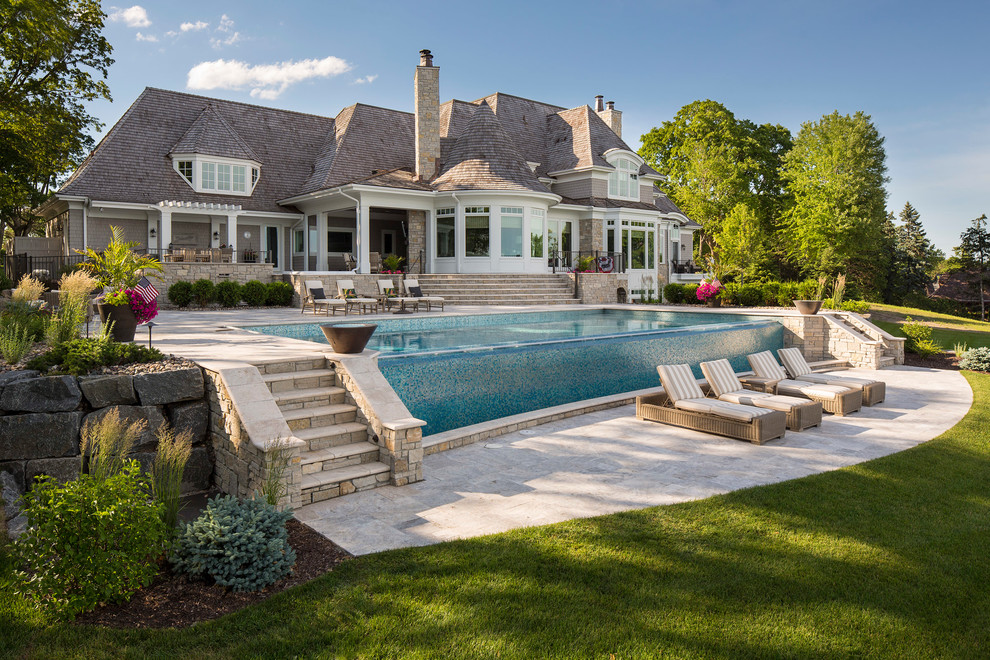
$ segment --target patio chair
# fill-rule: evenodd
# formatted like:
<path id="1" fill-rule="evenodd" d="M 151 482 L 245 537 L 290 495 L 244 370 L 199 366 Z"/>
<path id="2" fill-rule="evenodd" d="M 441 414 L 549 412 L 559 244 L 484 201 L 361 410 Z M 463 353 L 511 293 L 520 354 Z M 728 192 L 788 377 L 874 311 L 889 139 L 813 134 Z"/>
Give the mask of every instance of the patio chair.
<path id="1" fill-rule="evenodd" d="M 400 306 L 400 311 L 405 311 L 408 304 L 418 311 L 419 299 L 415 297 L 405 297 L 397 295 L 397 289 L 391 280 L 378 280 L 377 282 L 379 297 L 379 303 L 384 309 L 388 310 L 397 302 Z"/>
<path id="2" fill-rule="evenodd" d="M 379 303 L 376 298 L 358 297 L 353 280 L 337 280 L 336 283 L 338 294 L 338 298 L 346 301 L 345 314 L 350 311 L 356 309 L 361 313 L 370 310 L 374 312 L 378 312 Z"/>
<path id="3" fill-rule="evenodd" d="M 233 248 L 219 248 L 220 254 L 220 261 L 223 263 L 231 263 L 233 256 Z"/>
<path id="4" fill-rule="evenodd" d="M 344 253 L 343 257 L 344 261 L 344 270 L 351 271 L 355 270 L 357 266 L 355 257 L 350 253 Z"/>
<path id="5" fill-rule="evenodd" d="M 735 404 L 706 398 L 688 364 L 657 366 L 664 389 L 663 393 L 637 397 L 637 418 L 753 442 L 757 445 L 785 435 L 786 415 L 779 411 Z"/>
<path id="6" fill-rule="evenodd" d="M 322 307 L 329 316 L 332 309 L 334 316 L 338 308 L 342 308 L 346 315 L 348 307 L 345 300 L 338 298 L 326 298 L 323 282 L 318 280 L 305 282 L 306 291 L 302 301 L 302 309 L 301 313 L 305 313 L 307 307 L 312 307 L 315 315 Z"/>
<path id="7" fill-rule="evenodd" d="M 792 379 L 810 382 L 836 385 L 853 389 L 860 389 L 863 394 L 863 405 L 872 406 L 881 403 L 885 400 L 885 382 L 874 380 L 813 372 L 799 349 L 795 348 L 778 349 L 780 360 L 789 375 Z"/>
<path id="8" fill-rule="evenodd" d="M 736 375 L 727 358 L 718 360 L 700 363 L 700 367 L 708 384 L 718 400 L 784 412 L 787 416 L 787 429 L 798 431 L 821 425 L 823 408 L 821 403 L 798 397 L 775 395 L 769 393 L 746 390 Z"/>
<path id="9" fill-rule="evenodd" d="M 406 279 L 402 282 L 407 295 L 416 298 L 421 302 L 425 302 L 427 306 L 427 311 L 430 311 L 434 305 L 439 305 L 441 312 L 444 308 L 444 298 L 440 296 L 428 296 L 423 294 L 420 286 L 418 280 L 414 279 Z"/>
<path id="10" fill-rule="evenodd" d="M 382 268 L 382 259 L 380 253 L 376 252 L 370 252 L 369 255 L 370 273 L 377 273 L 381 272 Z"/>
<path id="11" fill-rule="evenodd" d="M 826 412 L 841 416 L 861 410 L 862 404 L 862 391 L 829 384 L 813 383 L 808 381 L 788 379 L 785 370 L 777 362 L 770 350 L 748 355 L 747 359 L 756 376 L 739 379 L 749 389 L 755 389 L 777 394 L 802 397 L 820 402 Z"/>

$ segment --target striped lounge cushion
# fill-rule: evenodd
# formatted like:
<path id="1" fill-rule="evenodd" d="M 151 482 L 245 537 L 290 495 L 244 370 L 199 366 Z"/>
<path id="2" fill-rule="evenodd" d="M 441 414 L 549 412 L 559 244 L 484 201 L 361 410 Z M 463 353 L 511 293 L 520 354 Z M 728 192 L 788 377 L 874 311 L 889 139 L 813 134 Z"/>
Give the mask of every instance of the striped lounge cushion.
<path id="1" fill-rule="evenodd" d="M 747 358 L 752 369 L 758 377 L 778 380 L 782 380 L 787 378 L 786 372 L 777 362 L 770 351 L 764 351 L 759 353 L 748 355 Z"/>
<path id="2" fill-rule="evenodd" d="M 703 363 L 699 364 L 708 383 L 712 388 L 717 396 L 721 397 L 724 393 L 740 391 L 744 389 L 741 383 L 735 373 L 731 365 L 727 359 L 721 359 Z"/>
<path id="3" fill-rule="evenodd" d="M 853 389 L 861 389 L 868 386 L 875 385 L 878 381 L 866 379 L 836 375 L 812 373 L 804 375 L 800 378 L 810 382 L 836 385 Z"/>
<path id="4" fill-rule="evenodd" d="M 850 391 L 849 388 L 841 387 L 835 385 L 825 384 L 810 383 L 806 381 L 801 381 L 785 379 L 780 381 L 777 385 L 777 391 L 779 394 L 786 395 L 816 397 L 828 400 L 834 400 L 840 395 Z"/>
<path id="5" fill-rule="evenodd" d="M 705 395 L 698 384 L 688 364 L 680 364 L 678 365 L 659 365 L 657 369 L 664 389 L 671 402 L 675 403 L 684 399 L 704 399 Z"/>
<path id="6" fill-rule="evenodd" d="M 704 414 L 712 415 L 736 421 L 749 422 L 758 417 L 771 413 L 772 411 L 760 408 L 739 405 L 711 399 L 681 399 L 674 404 L 677 409 Z"/>
<path id="7" fill-rule="evenodd" d="M 778 350 L 778 354 L 787 372 L 791 378 L 801 380 L 803 375 L 813 373 L 800 350 L 796 348 L 784 348 Z"/>
<path id="8" fill-rule="evenodd" d="M 796 406 L 805 406 L 811 403 L 808 399 L 789 396 L 783 396 L 742 390 L 740 391 L 727 393 L 720 396 L 721 401 L 759 407 L 788 413 Z"/>

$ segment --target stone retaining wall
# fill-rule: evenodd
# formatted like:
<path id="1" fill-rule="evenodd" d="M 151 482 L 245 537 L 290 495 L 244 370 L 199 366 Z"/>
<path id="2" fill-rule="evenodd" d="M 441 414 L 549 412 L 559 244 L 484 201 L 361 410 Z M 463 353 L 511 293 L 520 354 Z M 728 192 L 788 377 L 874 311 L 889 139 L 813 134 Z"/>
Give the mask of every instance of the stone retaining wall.
<path id="1" fill-rule="evenodd" d="M 164 281 L 154 280 L 155 286 L 159 288 L 163 297 L 159 302 L 167 302 L 167 295 L 168 287 L 178 281 L 186 281 L 193 282 L 200 279 L 208 279 L 216 284 L 223 281 L 232 281 L 243 284 L 251 280 L 256 280 L 266 283 L 276 279 L 273 264 L 252 264 L 238 263 L 234 264 L 208 263 L 180 263 L 164 263 Z"/>
<path id="2" fill-rule="evenodd" d="M 618 298 L 618 289 L 624 289 L 627 298 L 622 302 L 629 302 L 629 287 L 627 274 L 623 273 L 570 273 L 569 277 L 573 283 L 574 278 L 578 277 L 578 287 L 577 296 L 583 304 L 612 304 L 620 302 Z"/>
<path id="3" fill-rule="evenodd" d="M 143 421 L 147 426 L 130 455 L 148 469 L 154 461 L 157 444 L 155 433 L 167 421 L 176 432 L 189 431 L 193 438 L 193 451 L 185 470 L 182 488 L 185 493 L 201 491 L 210 488 L 213 471 L 213 455 L 207 444 L 208 407 L 204 397 L 203 371 L 196 366 L 186 369 L 137 375 L 57 376 L 40 377 L 37 371 L 0 372 L 0 475 L 6 472 L 5 485 L 21 492 L 30 487 L 36 476 L 46 474 L 63 481 L 75 478 L 81 469 L 80 435 L 82 428 L 116 410 L 124 422 Z"/>

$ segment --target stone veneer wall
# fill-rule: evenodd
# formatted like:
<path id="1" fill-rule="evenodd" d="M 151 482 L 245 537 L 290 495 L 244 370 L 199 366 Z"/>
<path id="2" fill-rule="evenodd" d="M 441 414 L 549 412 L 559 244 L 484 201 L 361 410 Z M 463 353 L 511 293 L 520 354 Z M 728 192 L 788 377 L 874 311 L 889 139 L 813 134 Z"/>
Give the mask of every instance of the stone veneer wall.
<path id="1" fill-rule="evenodd" d="M 421 253 L 424 261 L 426 260 L 426 211 L 411 210 L 407 212 L 408 224 L 408 239 L 407 251 L 408 257 L 403 266 L 415 273 L 426 272 L 424 263 L 419 263 Z"/>
<path id="2" fill-rule="evenodd" d="M 167 302 L 167 288 L 178 281 L 186 281 L 193 282 L 200 279 L 208 279 L 215 283 L 223 281 L 232 281 L 243 284 L 251 280 L 256 280 L 267 283 L 275 279 L 273 264 L 253 264 L 183 263 L 164 263 L 164 280 L 160 285 L 159 281 L 153 282 L 159 289 L 163 297 L 159 303 Z"/>
<path id="3" fill-rule="evenodd" d="M 14 371 L 0 373 L 0 479 L 7 481 L 5 491 L 27 489 L 38 475 L 47 474 L 62 481 L 74 479 L 81 469 L 80 432 L 87 423 L 95 422 L 116 409 L 124 422 L 142 421 L 147 425 L 131 455 L 147 469 L 154 460 L 157 441 L 156 432 L 167 421 L 177 432 L 188 431 L 193 437 L 193 451 L 184 473 L 183 492 L 197 492 L 210 488 L 213 471 L 213 455 L 207 444 L 208 407 L 204 397 L 204 373 L 197 367 L 187 369 L 134 375 L 58 376 L 40 377 L 36 371 Z M 16 513 L 16 505 L 8 501 L 8 512 Z"/>
<path id="4" fill-rule="evenodd" d="M 575 277 L 578 277 L 578 290 L 577 297 L 580 298 L 582 304 L 612 304 L 618 302 L 618 288 L 626 290 L 626 302 L 630 301 L 628 295 L 629 291 L 628 276 L 624 273 L 569 273 L 568 276 L 573 283 Z"/>
<path id="5" fill-rule="evenodd" d="M 834 359 L 844 360 L 857 368 L 880 369 L 882 357 L 893 357 L 895 364 L 904 364 L 903 339 L 890 336 L 863 320 L 850 319 L 844 314 L 829 314 L 802 316 L 774 316 L 784 327 L 784 346 L 800 348 L 807 361 L 818 361 Z M 851 322 L 855 330 L 843 326 L 843 322 Z M 879 338 L 872 337 L 864 332 L 875 332 Z"/>

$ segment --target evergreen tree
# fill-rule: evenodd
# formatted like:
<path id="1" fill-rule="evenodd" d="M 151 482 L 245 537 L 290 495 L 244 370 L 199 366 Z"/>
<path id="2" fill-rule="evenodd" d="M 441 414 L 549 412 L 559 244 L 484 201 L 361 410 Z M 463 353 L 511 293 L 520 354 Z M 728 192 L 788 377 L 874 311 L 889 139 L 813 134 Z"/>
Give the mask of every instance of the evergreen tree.
<path id="1" fill-rule="evenodd" d="M 975 271 L 974 284 L 979 293 L 981 319 L 986 319 L 985 294 L 988 266 L 990 266 L 990 232 L 987 228 L 987 215 L 985 213 L 972 221 L 971 226 L 961 234 L 961 245 L 956 249 L 956 253 L 967 267 Z"/>
<path id="2" fill-rule="evenodd" d="M 912 293 L 922 294 L 933 278 L 935 269 L 943 257 L 942 253 L 934 247 L 927 237 L 918 212 L 908 201 L 900 213 L 899 218 L 903 224 L 897 227 L 895 231 L 887 299 L 891 302 L 902 302 L 906 296 Z"/>

